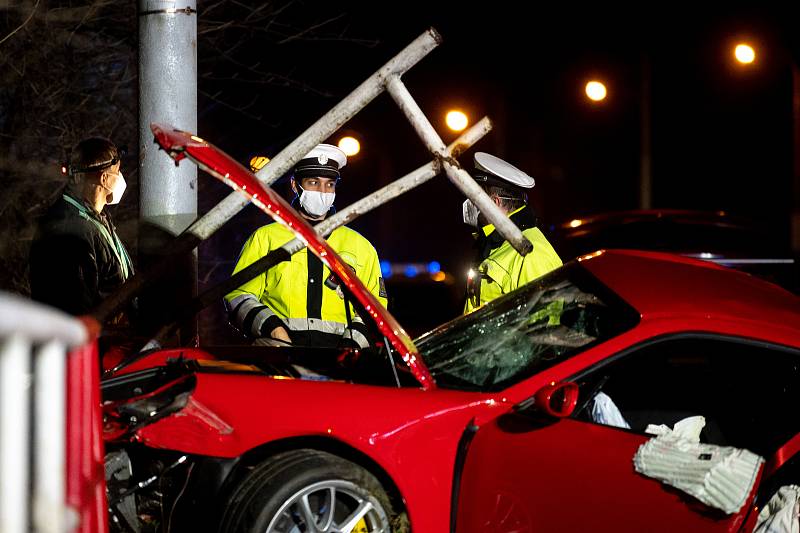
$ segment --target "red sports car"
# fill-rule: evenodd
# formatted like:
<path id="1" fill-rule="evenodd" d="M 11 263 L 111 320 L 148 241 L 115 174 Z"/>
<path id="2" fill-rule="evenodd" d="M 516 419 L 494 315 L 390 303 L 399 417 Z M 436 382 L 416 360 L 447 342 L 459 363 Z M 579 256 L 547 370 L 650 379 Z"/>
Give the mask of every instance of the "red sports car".
<path id="1" fill-rule="evenodd" d="M 213 175 L 233 183 L 277 219 L 291 225 L 331 271 L 340 276 L 373 324 L 375 344 L 366 350 L 289 347 L 209 347 L 154 351 L 103 379 L 110 522 L 119 531 L 391 532 L 666 531 L 750 531 L 760 507 L 781 486 L 800 482 L 800 299 L 787 291 L 743 273 L 698 260 L 655 252 L 605 251 L 582 257 L 514 292 L 411 341 L 320 238 L 274 193 L 261 187 L 245 169 L 203 140 L 161 126 L 155 129 L 158 142 L 176 159 L 191 158 Z M 751 450 L 766 460 L 752 491 L 738 512 L 725 513 L 634 470 L 633 455 L 653 436 L 644 432 L 649 423 L 671 425 L 694 414 L 705 416 L 702 442 Z M 606 424 L 597 415 L 596 398 L 611 399 L 630 428 Z"/>

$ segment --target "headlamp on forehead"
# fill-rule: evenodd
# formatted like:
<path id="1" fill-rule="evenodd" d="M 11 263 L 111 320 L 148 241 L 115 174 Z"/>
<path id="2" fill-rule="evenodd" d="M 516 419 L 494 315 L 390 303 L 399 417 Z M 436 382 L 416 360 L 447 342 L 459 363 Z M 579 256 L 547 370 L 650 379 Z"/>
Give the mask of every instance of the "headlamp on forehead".
<path id="1" fill-rule="evenodd" d="M 96 172 L 104 170 L 113 166 L 121 161 L 121 158 L 128 154 L 126 146 L 117 147 L 117 155 L 105 161 L 99 162 L 84 166 L 67 165 L 66 168 L 70 176 L 81 173 Z M 62 167 L 62 173 L 64 168 Z"/>

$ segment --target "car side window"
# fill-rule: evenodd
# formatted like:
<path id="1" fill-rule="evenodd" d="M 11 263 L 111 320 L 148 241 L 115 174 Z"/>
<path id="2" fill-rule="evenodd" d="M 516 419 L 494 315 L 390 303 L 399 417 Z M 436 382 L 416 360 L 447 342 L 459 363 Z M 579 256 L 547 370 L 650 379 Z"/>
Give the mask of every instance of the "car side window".
<path id="1" fill-rule="evenodd" d="M 678 421 L 689 416 L 702 415 L 707 421 L 700 440 L 710 443 L 745 448 L 767 457 L 800 430 L 800 417 L 796 411 L 800 401 L 800 351 L 742 340 L 706 335 L 664 339 L 641 347 L 573 379 L 580 385 L 579 405 L 573 417 L 583 420 L 625 427 L 610 421 L 615 407 L 632 431 L 643 433 L 649 424 L 664 424 L 671 427 Z"/>

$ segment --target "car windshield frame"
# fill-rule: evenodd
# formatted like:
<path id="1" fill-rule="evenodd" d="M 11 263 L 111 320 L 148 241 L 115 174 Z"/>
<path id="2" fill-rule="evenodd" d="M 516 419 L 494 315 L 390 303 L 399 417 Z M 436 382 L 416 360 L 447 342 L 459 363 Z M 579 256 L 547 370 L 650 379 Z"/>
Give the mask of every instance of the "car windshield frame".
<path id="1" fill-rule="evenodd" d="M 597 345 L 631 330 L 641 319 L 641 314 L 580 265 L 580 261 L 572 261 L 523 287 L 491 302 L 469 314 L 447 323 L 414 340 L 439 387 L 466 391 L 495 392 L 505 389 Z"/>

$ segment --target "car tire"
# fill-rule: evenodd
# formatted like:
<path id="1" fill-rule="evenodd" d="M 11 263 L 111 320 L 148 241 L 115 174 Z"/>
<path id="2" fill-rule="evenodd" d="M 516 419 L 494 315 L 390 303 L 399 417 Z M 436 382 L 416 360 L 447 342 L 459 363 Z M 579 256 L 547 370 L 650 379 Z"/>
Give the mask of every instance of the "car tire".
<path id="1" fill-rule="evenodd" d="M 340 457 L 319 450 L 301 449 L 278 454 L 257 465 L 240 480 L 228 499 L 220 524 L 219 533 L 291 533 L 305 531 L 331 532 L 344 530 L 361 533 L 408 531 L 408 523 L 404 512 L 401 518 L 396 516 L 386 492 L 376 477 L 363 468 Z M 353 515 L 362 513 L 364 517 L 354 522 Z M 349 517 L 352 527 L 342 529 Z M 315 522 L 314 528 L 307 527 L 310 520 Z"/>

